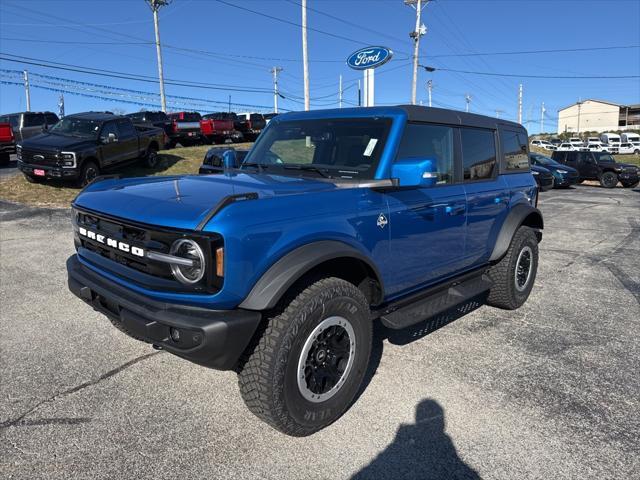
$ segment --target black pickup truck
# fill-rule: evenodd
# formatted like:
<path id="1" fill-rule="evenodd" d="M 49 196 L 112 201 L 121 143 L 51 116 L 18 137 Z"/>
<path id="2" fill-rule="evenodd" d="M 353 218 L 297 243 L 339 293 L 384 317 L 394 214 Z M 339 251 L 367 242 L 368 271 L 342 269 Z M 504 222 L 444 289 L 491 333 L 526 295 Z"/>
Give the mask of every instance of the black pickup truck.
<path id="1" fill-rule="evenodd" d="M 99 175 L 101 171 L 114 168 L 141 158 L 150 169 L 158 165 L 157 152 L 165 142 L 165 134 L 161 129 L 133 124 L 130 118 L 101 112 L 88 112 L 66 116 L 46 132 L 23 141 L 17 145 L 18 167 L 29 182 L 39 182 L 46 179 L 74 180 L 80 185 L 86 185 Z"/>
<path id="2" fill-rule="evenodd" d="M 163 147 L 167 148 L 171 147 L 174 143 L 172 140 L 178 140 L 178 136 L 174 131 L 174 123 L 164 111 L 141 111 L 127 114 L 125 116 L 129 117 L 135 125 L 154 126 L 162 129 L 167 136 L 167 143 Z"/>

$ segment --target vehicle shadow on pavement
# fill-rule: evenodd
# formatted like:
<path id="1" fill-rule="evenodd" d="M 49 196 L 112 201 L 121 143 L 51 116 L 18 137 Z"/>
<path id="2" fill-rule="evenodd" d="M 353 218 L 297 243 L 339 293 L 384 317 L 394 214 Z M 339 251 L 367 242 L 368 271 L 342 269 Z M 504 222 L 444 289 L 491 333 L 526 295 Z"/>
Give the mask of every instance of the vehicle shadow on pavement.
<path id="1" fill-rule="evenodd" d="M 416 418 L 414 424 L 404 424 L 399 427 L 393 442 L 368 465 L 354 475 L 350 480 L 381 479 L 409 479 L 432 480 L 452 479 L 477 480 L 481 479 L 478 473 L 470 467 L 459 457 L 451 439 L 445 432 L 445 424 L 444 411 L 438 402 L 430 399 L 425 399 L 416 406 Z"/>

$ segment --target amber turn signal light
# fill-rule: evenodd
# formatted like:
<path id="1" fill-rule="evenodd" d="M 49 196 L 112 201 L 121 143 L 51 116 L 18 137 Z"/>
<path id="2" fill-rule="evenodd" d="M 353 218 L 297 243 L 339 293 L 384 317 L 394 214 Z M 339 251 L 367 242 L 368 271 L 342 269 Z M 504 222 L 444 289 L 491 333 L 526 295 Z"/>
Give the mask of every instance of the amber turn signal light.
<path id="1" fill-rule="evenodd" d="M 224 247 L 220 247 L 216 249 L 216 275 L 219 277 L 223 277 L 224 271 Z"/>

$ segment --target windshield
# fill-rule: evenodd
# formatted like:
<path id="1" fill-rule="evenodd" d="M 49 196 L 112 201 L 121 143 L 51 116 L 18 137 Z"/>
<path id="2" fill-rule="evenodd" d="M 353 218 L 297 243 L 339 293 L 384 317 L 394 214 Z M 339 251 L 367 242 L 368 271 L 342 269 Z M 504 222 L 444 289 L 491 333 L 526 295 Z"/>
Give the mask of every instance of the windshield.
<path id="1" fill-rule="evenodd" d="M 557 166 L 560 164 L 554 160 L 552 158 L 541 155 L 532 155 L 532 159 L 533 159 L 535 163 L 543 165 L 553 166 Z"/>
<path id="2" fill-rule="evenodd" d="M 257 142 L 243 163 L 242 168 L 258 165 L 269 169 L 269 174 L 273 172 L 292 174 L 296 169 L 298 174 L 344 178 L 373 178 L 386 138 L 391 122 L 387 119 L 338 119 L 334 120 L 311 120 L 278 122 L 274 120 L 259 138 Z"/>
<path id="3" fill-rule="evenodd" d="M 96 120 L 91 120 L 74 117 L 64 117 L 48 130 L 52 133 L 70 136 L 88 138 L 97 138 L 97 134 L 101 124 L 101 122 Z"/>

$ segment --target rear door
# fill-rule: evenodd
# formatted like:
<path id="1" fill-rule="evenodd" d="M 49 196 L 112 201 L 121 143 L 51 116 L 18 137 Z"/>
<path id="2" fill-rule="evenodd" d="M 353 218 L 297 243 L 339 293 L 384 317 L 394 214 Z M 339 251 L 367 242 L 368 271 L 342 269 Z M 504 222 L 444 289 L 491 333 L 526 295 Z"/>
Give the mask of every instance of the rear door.
<path id="1" fill-rule="evenodd" d="M 580 172 L 582 177 L 588 179 L 598 179 L 600 175 L 600 168 L 593 153 L 589 152 L 576 152 L 578 159 L 578 163 Z"/>
<path id="2" fill-rule="evenodd" d="M 467 236 L 465 253 L 467 266 L 473 266 L 487 262 L 496 238 L 506 216 L 510 197 L 509 188 L 503 176 L 498 174 L 499 169 L 498 160 L 497 135 L 496 130 L 466 127 L 460 128 L 461 150 L 463 165 L 463 179 L 467 205 Z M 501 134 L 512 139 L 513 148 L 520 149 L 519 143 L 516 132 L 506 131 Z M 528 157 L 523 171 L 528 172 Z"/>
<path id="3" fill-rule="evenodd" d="M 119 133 L 119 142 L 121 145 L 121 150 L 122 154 L 121 161 L 131 160 L 139 157 L 141 152 L 139 150 L 139 140 L 137 132 L 130 119 L 121 119 L 117 121 L 117 125 Z"/>
<path id="4" fill-rule="evenodd" d="M 390 217 L 390 261 L 387 268 L 389 275 L 386 289 L 390 295 L 401 295 L 451 275 L 460 270 L 464 264 L 466 221 L 465 192 L 454 171 L 457 132 L 454 126 L 418 123 L 408 123 L 397 155 L 398 159 L 414 157 L 435 159 L 437 165 L 438 175 L 436 184 L 429 187 L 419 187 L 395 190 L 386 194 Z M 381 219 L 384 224 L 387 219 Z"/>

